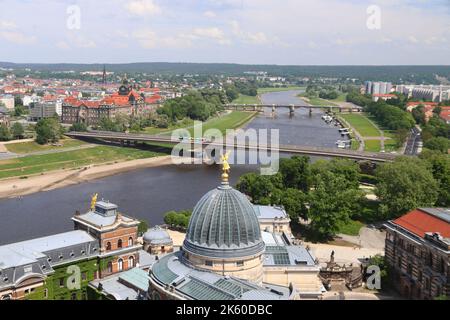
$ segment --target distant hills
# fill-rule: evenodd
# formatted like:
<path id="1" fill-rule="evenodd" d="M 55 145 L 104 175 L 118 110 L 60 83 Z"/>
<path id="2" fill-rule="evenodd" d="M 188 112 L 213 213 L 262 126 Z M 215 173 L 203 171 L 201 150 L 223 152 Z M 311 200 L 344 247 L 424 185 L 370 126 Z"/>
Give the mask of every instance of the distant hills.
<path id="1" fill-rule="evenodd" d="M 209 75 L 214 74 L 237 75 L 242 75 L 246 72 L 258 72 L 262 71 L 267 72 L 271 75 L 286 76 L 307 77 L 352 78 L 363 80 L 374 80 L 400 82 L 431 83 L 438 83 L 436 76 L 450 79 L 450 66 L 292 66 L 270 65 L 211 64 L 207 63 L 174 63 L 155 62 L 151 63 L 105 64 L 107 71 L 122 73 L 145 73 L 168 74 L 196 74 Z M 77 72 L 88 71 L 103 70 L 103 64 L 45 64 L 0 62 L 0 67 L 4 68 L 21 69 L 30 69 L 44 72 L 61 71 L 68 71 L 72 70 Z"/>

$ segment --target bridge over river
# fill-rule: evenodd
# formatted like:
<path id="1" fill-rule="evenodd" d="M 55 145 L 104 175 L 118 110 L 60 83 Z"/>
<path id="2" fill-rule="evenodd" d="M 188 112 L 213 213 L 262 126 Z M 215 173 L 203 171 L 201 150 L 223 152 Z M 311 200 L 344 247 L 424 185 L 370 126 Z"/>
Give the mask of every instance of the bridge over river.
<path id="1" fill-rule="evenodd" d="M 311 111 L 314 109 L 328 110 L 330 112 L 339 111 L 340 113 L 345 112 L 361 112 L 362 108 L 358 106 L 351 104 L 344 105 L 338 106 L 320 106 L 308 105 L 286 104 L 229 104 L 225 105 L 225 110 L 240 111 L 249 111 L 264 112 L 265 109 L 270 108 L 272 109 L 272 112 L 276 112 L 276 109 L 283 108 L 288 108 L 291 114 L 294 113 L 296 109 L 303 108 L 308 109 Z"/>
<path id="2" fill-rule="evenodd" d="M 243 144 L 239 144 L 234 140 L 229 140 L 222 142 L 200 141 L 194 141 L 186 142 L 191 144 L 192 148 L 205 147 L 209 146 L 227 148 L 232 147 L 236 149 L 244 149 L 248 151 L 252 151 L 265 150 L 271 152 L 276 152 L 297 155 L 302 155 L 339 158 L 344 158 L 356 160 L 364 160 L 376 162 L 391 162 L 399 155 L 387 153 L 382 153 L 362 152 L 344 149 L 325 148 L 288 145 L 281 145 L 276 148 L 273 148 L 267 145 L 254 145 L 250 143 Z M 125 144 L 140 142 L 155 143 L 160 143 L 173 145 L 177 145 L 182 142 L 178 140 L 172 140 L 171 137 L 147 135 L 145 134 L 135 134 L 95 131 L 87 132 L 70 132 L 65 135 L 73 138 L 90 139 L 99 139 L 109 141 L 116 141 Z"/>

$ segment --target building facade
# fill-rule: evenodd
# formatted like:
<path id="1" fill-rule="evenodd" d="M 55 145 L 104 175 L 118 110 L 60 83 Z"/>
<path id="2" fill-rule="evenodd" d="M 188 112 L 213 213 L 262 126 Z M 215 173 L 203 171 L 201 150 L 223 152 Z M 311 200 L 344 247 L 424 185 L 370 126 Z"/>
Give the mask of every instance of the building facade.
<path id="1" fill-rule="evenodd" d="M 162 258 L 153 265 L 150 274 L 150 283 L 147 298 L 155 300 L 272 300 L 318 299 L 325 290 L 319 278 L 320 267 L 310 252 L 302 246 L 293 245 L 290 237 L 285 232 L 272 232 L 262 231 L 255 208 L 243 194 L 228 185 L 228 174 L 229 166 L 225 162 L 222 184 L 205 195 L 194 208 L 182 248 L 178 251 Z M 286 227 L 284 223 L 280 224 L 274 222 L 274 218 L 283 215 L 281 210 L 273 209 L 277 212 L 263 212 L 258 208 L 260 216 L 266 216 L 268 225 L 264 229 L 271 228 L 280 231 L 280 226 Z"/>
<path id="2" fill-rule="evenodd" d="M 116 273 L 133 269 L 139 263 L 139 251 L 141 247 L 137 242 L 137 227 L 140 222 L 119 213 L 117 206 L 103 201 L 97 203 L 93 201 L 90 211 L 85 214 L 76 214 L 73 218 L 75 226 L 75 231 L 55 235 L 2 246 L 0 246 L 0 300 L 19 299 L 60 300 L 76 300 L 89 299 L 89 283 L 97 279 L 101 279 Z"/>
<path id="3" fill-rule="evenodd" d="M 127 116 L 143 114 L 146 110 L 144 97 L 133 90 L 124 79 L 124 84 L 120 87 L 118 92 L 101 100 L 79 100 L 78 98 L 70 97 L 65 99 L 62 106 L 62 111 L 61 122 L 66 124 L 83 123 L 89 126 L 96 126 L 102 118 L 112 119 L 119 114 L 129 115 Z"/>
<path id="4" fill-rule="evenodd" d="M 417 209 L 400 218 L 386 224 L 387 233 L 386 240 L 386 259 L 392 273 L 392 281 L 398 291 L 405 297 L 411 299 L 433 299 L 443 296 L 450 297 L 450 209 L 434 209 Z"/>

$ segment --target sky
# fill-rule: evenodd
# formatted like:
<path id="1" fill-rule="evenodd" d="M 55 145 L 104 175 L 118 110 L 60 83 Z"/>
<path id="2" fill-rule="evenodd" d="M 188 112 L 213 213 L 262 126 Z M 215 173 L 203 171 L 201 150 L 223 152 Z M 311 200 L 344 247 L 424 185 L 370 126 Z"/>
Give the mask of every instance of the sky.
<path id="1" fill-rule="evenodd" d="M 450 65 L 450 0 L 94 0 L 0 0 L 0 61 L 39 63 L 119 63 L 142 62 L 185 62 L 295 65 Z"/>

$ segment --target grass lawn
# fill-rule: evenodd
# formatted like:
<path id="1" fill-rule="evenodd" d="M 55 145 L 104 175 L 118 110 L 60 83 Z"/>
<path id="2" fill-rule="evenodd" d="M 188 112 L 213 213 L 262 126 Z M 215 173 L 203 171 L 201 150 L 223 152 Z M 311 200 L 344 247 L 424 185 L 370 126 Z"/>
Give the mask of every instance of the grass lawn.
<path id="1" fill-rule="evenodd" d="M 216 129 L 220 130 L 224 135 L 227 129 L 235 129 L 241 127 L 258 114 L 255 112 L 244 112 L 236 111 L 226 115 L 212 119 L 203 124 L 203 134 L 210 129 Z M 194 128 L 190 128 L 189 131 L 192 137 L 194 134 Z"/>
<path id="2" fill-rule="evenodd" d="M 314 106 L 337 106 L 336 104 L 330 101 L 324 99 L 318 98 L 309 98 L 307 97 L 304 94 L 298 95 L 298 97 L 306 99 L 304 100 Z"/>
<path id="3" fill-rule="evenodd" d="M 358 221 L 351 220 L 347 223 L 340 223 L 339 228 L 339 233 L 352 236 L 358 236 L 361 228 L 365 226 L 364 224 Z"/>
<path id="4" fill-rule="evenodd" d="M 372 152 L 380 152 L 381 150 L 381 141 L 377 140 L 365 140 L 365 151 Z"/>
<path id="5" fill-rule="evenodd" d="M 346 102 L 347 93 L 343 93 L 339 94 L 338 98 L 330 100 L 330 101 L 337 102 Z"/>
<path id="6" fill-rule="evenodd" d="M 10 152 L 20 154 L 24 154 L 43 151 L 52 150 L 58 150 L 66 148 L 72 148 L 87 144 L 85 142 L 77 140 L 67 138 L 59 142 L 63 146 L 40 145 L 35 142 L 18 143 L 4 145 Z"/>
<path id="7" fill-rule="evenodd" d="M 355 151 L 359 150 L 360 146 L 360 142 L 356 139 L 352 139 L 351 149 Z"/>
<path id="8" fill-rule="evenodd" d="M 364 115 L 358 114 L 342 114 L 341 117 L 345 119 L 352 126 L 364 137 L 379 137 L 381 133 L 380 132 Z"/>
<path id="9" fill-rule="evenodd" d="M 258 94 L 262 94 L 274 92 L 292 91 L 295 90 L 304 90 L 307 88 L 305 87 L 294 86 L 290 86 L 288 87 L 282 87 L 274 88 L 276 87 L 260 88 L 258 90 Z"/>
<path id="10" fill-rule="evenodd" d="M 194 125 L 194 121 L 191 119 L 185 119 L 174 125 L 169 126 L 169 128 L 159 128 L 151 127 L 145 128 L 143 133 L 153 135 L 164 134 L 168 134 L 169 136 L 171 132 L 177 129 L 186 128 Z"/>
<path id="11" fill-rule="evenodd" d="M 256 95 L 255 97 L 251 96 L 243 95 L 241 93 L 241 95 L 231 103 L 236 104 L 259 104 L 261 103 L 259 98 Z"/>
<path id="12" fill-rule="evenodd" d="M 149 158 L 163 155 L 163 154 L 151 151 L 127 148 L 104 146 L 94 147 L 94 148 L 50 154 L 29 156 L 21 158 L 0 161 L 0 179 L 12 177 L 23 177 L 30 175 L 61 169 L 77 168 L 91 164 L 106 163 L 114 161 L 122 161 Z"/>

